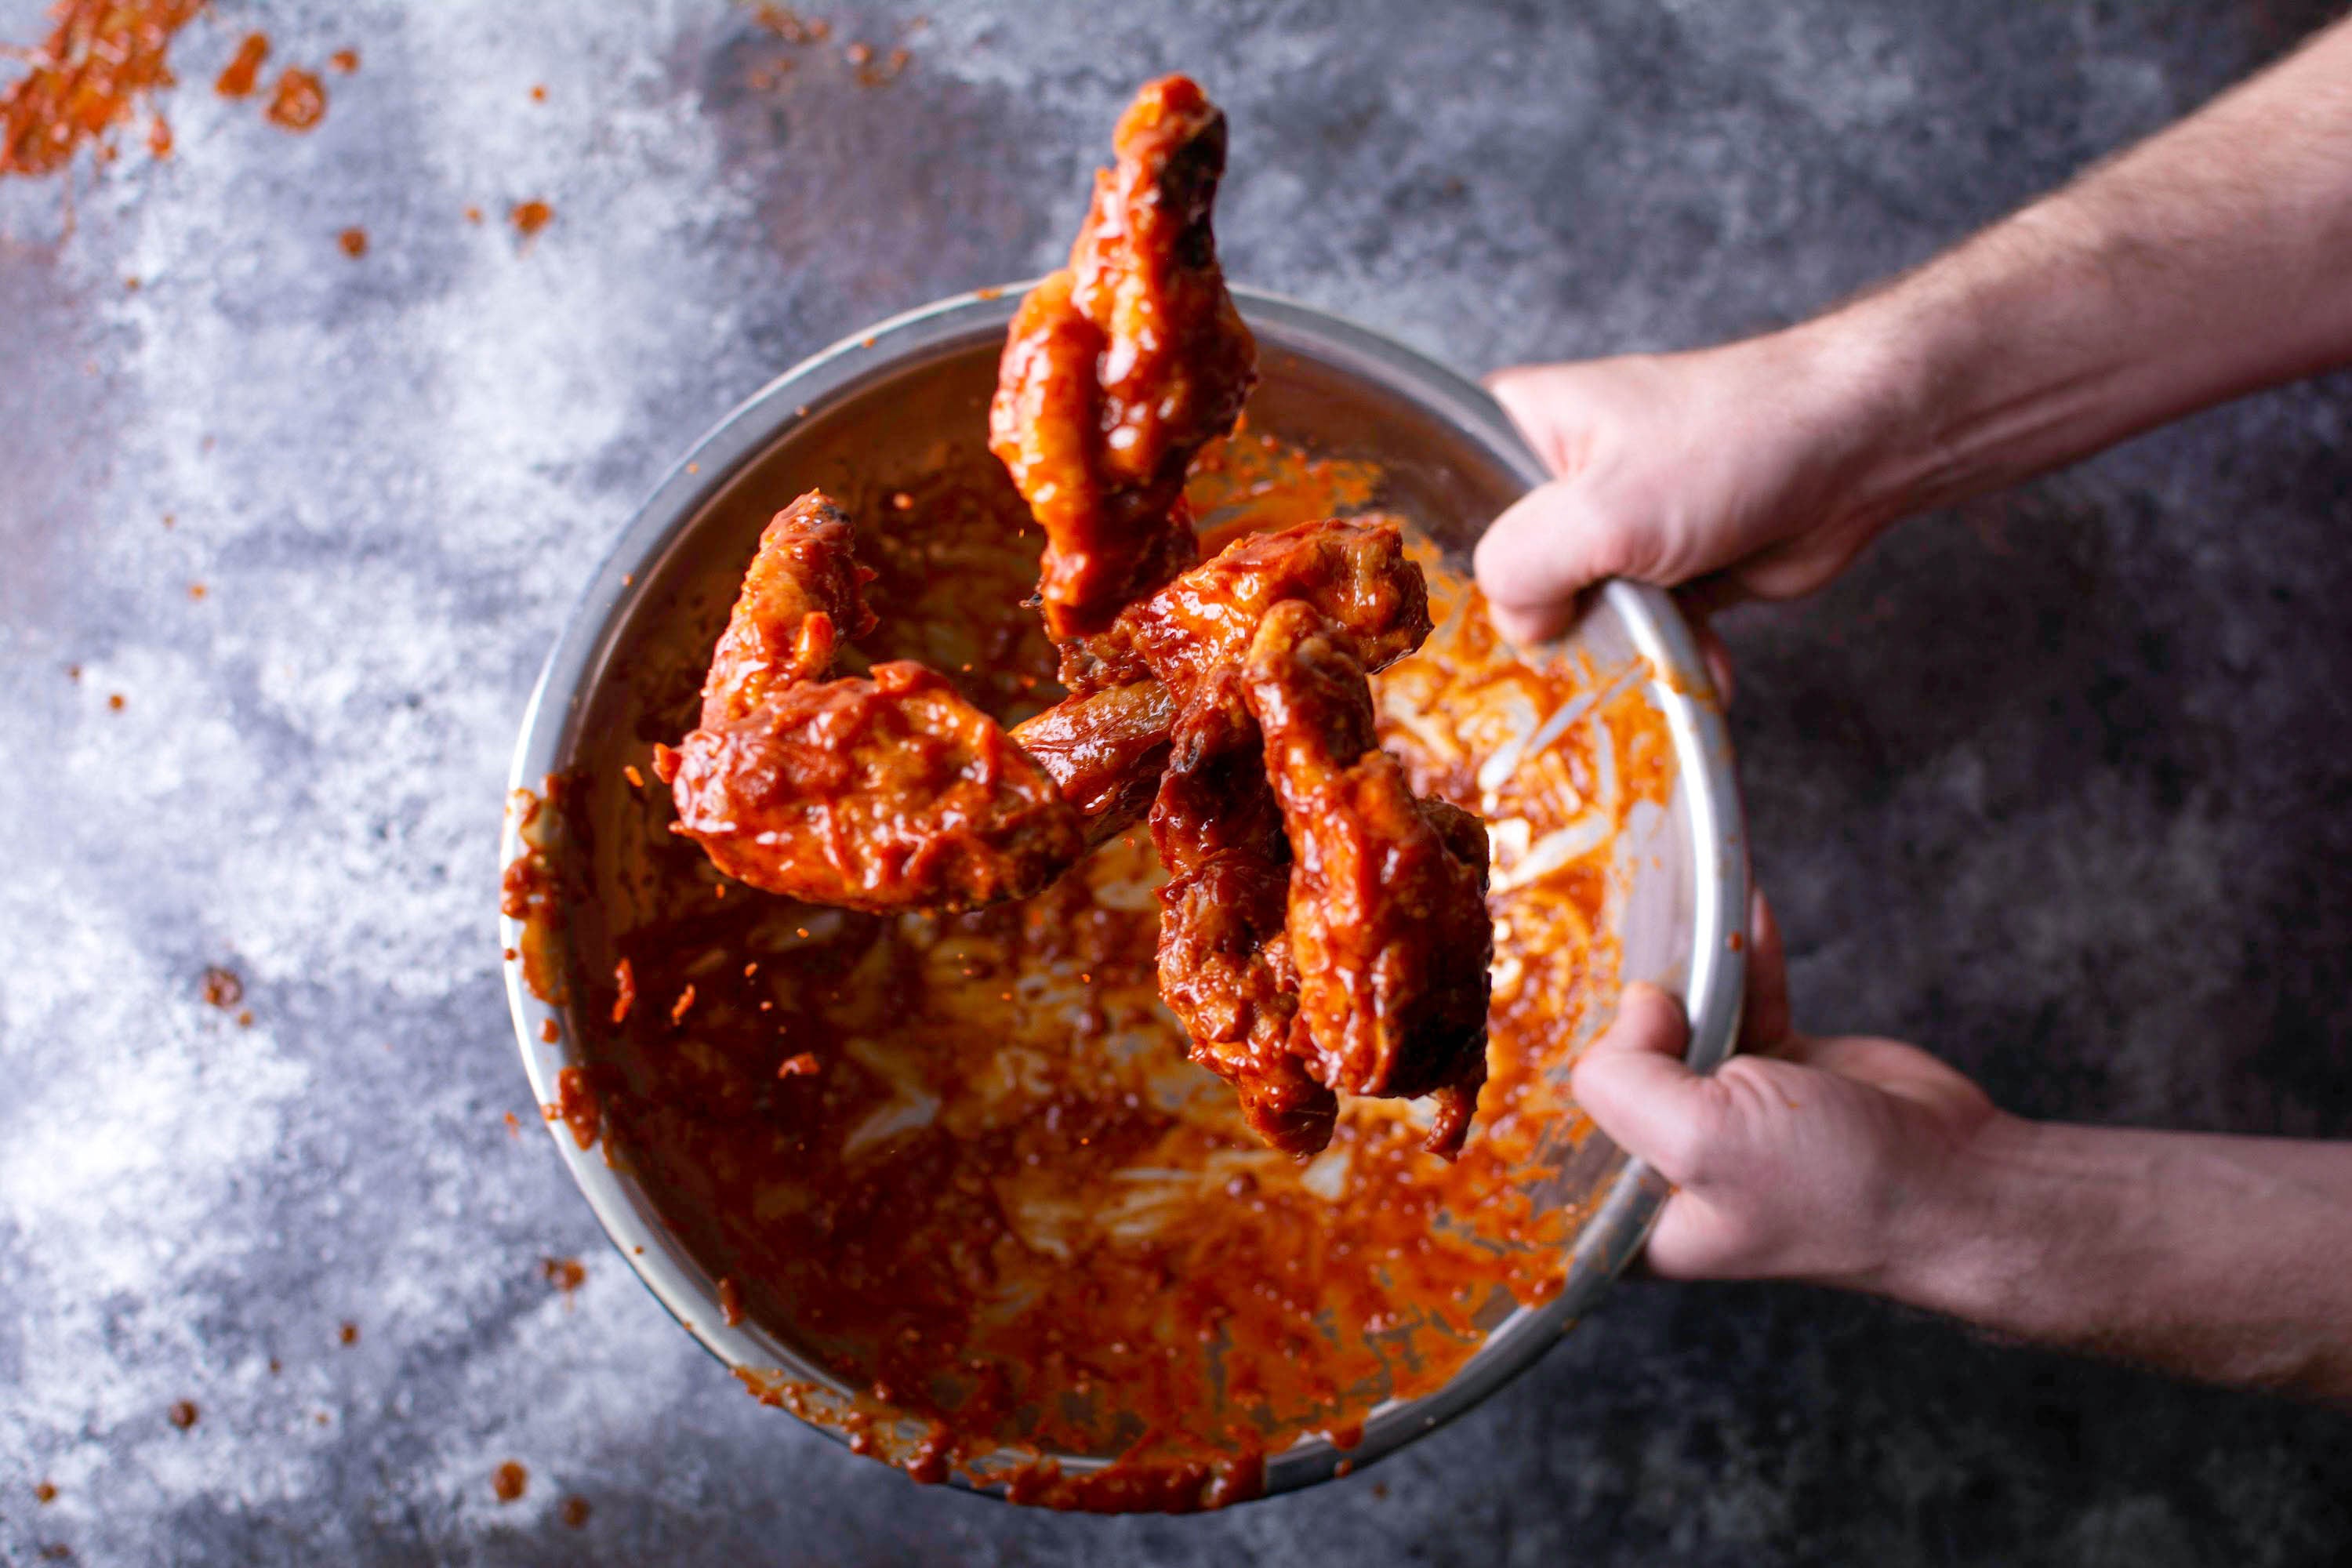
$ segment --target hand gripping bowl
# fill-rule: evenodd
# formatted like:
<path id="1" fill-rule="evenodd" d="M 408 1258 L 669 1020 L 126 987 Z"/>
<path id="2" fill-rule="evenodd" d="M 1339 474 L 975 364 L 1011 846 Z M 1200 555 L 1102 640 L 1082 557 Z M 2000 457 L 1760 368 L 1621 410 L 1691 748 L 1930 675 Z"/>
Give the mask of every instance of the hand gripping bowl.
<path id="1" fill-rule="evenodd" d="M 1018 289 L 962 296 L 901 316 L 802 363 L 737 408 L 665 478 L 597 572 L 549 658 L 523 722 L 510 783 L 519 793 L 566 776 L 620 773 L 614 736 L 660 723 L 620 697 L 648 658 L 647 640 L 688 587 L 720 616 L 759 529 L 772 512 L 807 486 L 853 487 L 861 464 L 920 465 L 945 421 L 978 426 Z M 1649 979 L 1680 994 L 1694 1022 L 1687 1059 L 1704 1070 L 1722 1060 L 1737 1034 L 1744 976 L 1745 852 L 1728 745 L 1694 639 L 1667 595 L 1645 586 L 1609 583 L 1566 639 L 1568 650 L 1623 670 L 1659 718 L 1670 791 L 1613 848 L 1624 894 L 1615 904 L 1617 975 L 1593 975 L 1595 993 L 1613 995 L 1613 981 Z M 1544 476 L 1538 461 L 1484 392 L 1414 352 L 1306 306 L 1238 289 L 1235 296 L 1259 342 L 1263 378 L 1247 412 L 1248 427 L 1320 455 L 1375 459 L 1386 478 L 1377 503 L 1426 534 L 1457 571 L 1489 520 Z M 1526 1184 L 1537 1202 L 1571 1214 L 1559 1291 L 1535 1308 L 1505 1301 L 1475 1350 L 1440 1387 L 1362 1412 L 1360 1429 L 1268 1445 L 1265 1491 L 1293 1490 L 1362 1466 L 1469 1408 L 1527 1367 L 1598 1300 L 1641 1244 L 1665 1195 L 1663 1182 L 1587 1128 Z M 722 1279 L 674 1206 L 666 1211 L 626 1154 L 583 1144 L 558 1121 L 556 1145 L 618 1250 L 672 1315 L 755 1391 L 789 1390 L 783 1404 L 865 1452 L 875 1445 L 868 1397 L 740 1306 L 740 1284 Z M 503 920 L 511 1010 L 534 1094 L 553 1111 L 613 992 L 581 984 L 580 931 L 605 918 L 593 898 L 551 919 Z M 585 840 L 612 830 L 567 793 L 565 811 L 509 810 L 501 858 L 511 868 L 555 837 Z M 1545 1070 L 1559 1075 L 1608 1006 L 1591 1006 L 1546 1054 Z M 1051 1460 L 1065 1476 L 1101 1471 L 1109 1455 L 1025 1453 L 1013 1447 L 1013 1463 Z M 631 804 L 667 816 L 657 792 Z"/>

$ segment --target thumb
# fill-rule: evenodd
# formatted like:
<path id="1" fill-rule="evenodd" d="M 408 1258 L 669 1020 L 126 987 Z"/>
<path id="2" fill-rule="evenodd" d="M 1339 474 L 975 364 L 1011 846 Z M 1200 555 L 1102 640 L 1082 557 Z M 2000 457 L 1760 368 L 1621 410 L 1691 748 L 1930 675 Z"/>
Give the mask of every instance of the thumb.
<path id="1" fill-rule="evenodd" d="M 1627 1152 L 1648 1162 L 1670 1181 L 1684 1182 L 1698 1152 L 1706 1147 L 1716 1108 L 1706 1081 L 1682 1062 L 1689 1030 L 1679 1004 L 1663 989 L 1638 982 L 1625 988 L 1615 1020 L 1589 1047 L 1572 1071 L 1572 1090 L 1577 1100 L 1601 1130 Z"/>
<path id="2" fill-rule="evenodd" d="M 1538 642 L 1559 634 L 1573 617 L 1578 593 L 1595 583 L 1628 570 L 1627 542 L 1622 526 L 1595 513 L 1585 486 L 1572 479 L 1551 480 L 1529 492 L 1495 519 L 1475 551 L 1475 574 L 1498 631 L 1519 643 Z"/>

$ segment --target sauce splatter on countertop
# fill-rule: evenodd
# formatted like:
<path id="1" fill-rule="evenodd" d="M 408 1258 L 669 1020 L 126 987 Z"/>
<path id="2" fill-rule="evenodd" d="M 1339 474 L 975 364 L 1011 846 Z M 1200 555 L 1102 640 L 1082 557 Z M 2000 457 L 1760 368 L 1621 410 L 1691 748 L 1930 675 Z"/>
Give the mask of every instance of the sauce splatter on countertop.
<path id="1" fill-rule="evenodd" d="M 201 0 L 66 0 L 54 8 L 55 28 L 41 46 L 26 53 L 32 68 L 8 85 L 0 100 L 0 174 L 45 175 L 67 165 L 79 149 L 132 116 L 142 99 L 174 82 L 167 63 L 173 35 L 204 7 Z M 159 119 L 149 139 L 168 152 L 171 135 Z"/>

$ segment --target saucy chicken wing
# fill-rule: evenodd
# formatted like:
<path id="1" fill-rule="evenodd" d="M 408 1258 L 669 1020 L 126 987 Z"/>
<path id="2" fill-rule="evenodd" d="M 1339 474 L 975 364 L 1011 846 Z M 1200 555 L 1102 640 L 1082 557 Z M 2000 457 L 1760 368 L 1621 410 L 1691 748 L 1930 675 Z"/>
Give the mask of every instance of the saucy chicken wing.
<path id="1" fill-rule="evenodd" d="M 812 902 L 875 911 L 966 909 L 1040 891 L 1085 850 L 1078 816 L 1038 762 L 934 671 L 908 660 L 876 665 L 866 678 L 827 679 L 837 640 L 872 628 L 847 518 L 823 493 L 810 491 L 770 523 L 712 659 L 699 726 L 675 749 L 656 748 L 656 769 L 673 792 L 677 831 L 697 840 L 721 871 L 751 886 Z"/>
<path id="2" fill-rule="evenodd" d="M 1423 574 L 1405 555 L 1396 524 L 1332 520 L 1245 537 L 1124 611 L 1097 646 L 1118 646 L 1119 682 L 1070 697 L 1014 728 L 1013 736 L 1040 761 L 1086 817 L 1089 839 L 1097 843 L 1132 825 L 1150 803 L 1177 711 L 1204 674 L 1238 667 L 1265 611 L 1283 598 L 1304 599 L 1334 632 L 1346 637 L 1364 668 L 1374 672 L 1417 648 L 1431 630 Z"/>
<path id="3" fill-rule="evenodd" d="M 1487 844 L 1475 818 L 1445 803 L 1415 797 L 1397 760 L 1379 747 L 1363 665 L 1308 604 L 1292 599 L 1269 609 L 1252 639 L 1242 682 L 1248 708 L 1262 731 L 1265 771 L 1280 807 L 1292 860 L 1287 890 L 1287 927 L 1301 1020 L 1312 1046 L 1311 1071 L 1320 1082 L 1341 1092 L 1401 1097 L 1437 1093 L 1439 1117 L 1426 1147 L 1448 1157 L 1458 1152 L 1483 1080 L 1493 930 L 1485 903 Z"/>
<path id="4" fill-rule="evenodd" d="M 1039 589 L 1049 635 L 1065 646 L 1065 682 L 1077 690 L 1094 688 L 1080 640 L 1100 632 L 1130 600 L 1156 589 L 1194 561 L 1197 546 L 1181 500 L 1186 469 L 1198 447 L 1230 430 L 1255 379 L 1255 347 L 1227 291 L 1215 253 L 1211 213 L 1227 147 L 1224 118 L 1188 77 L 1171 76 L 1143 88 L 1115 130 L 1116 166 L 1098 173 L 1089 211 L 1066 268 L 1044 279 L 1022 302 L 1008 336 L 990 417 L 991 443 L 1046 536 Z"/>
<path id="5" fill-rule="evenodd" d="M 1432 630 L 1424 574 L 1404 553 L 1401 531 L 1395 522 L 1327 520 L 1244 537 L 1120 615 L 1115 631 L 1138 663 L 1181 695 L 1211 670 L 1240 665 L 1265 617 L 1281 601 L 1300 601 L 1330 634 L 1343 641 L 1366 673 L 1377 671 L 1418 648 Z"/>
<path id="6" fill-rule="evenodd" d="M 1291 855 L 1277 803 L 1266 778 L 1258 725 L 1250 714 L 1236 670 L 1226 668 L 1204 679 L 1175 723 L 1168 765 L 1150 812 L 1151 835 L 1171 879 L 1161 889 L 1158 964 L 1160 994 L 1190 1037 L 1192 1058 L 1235 1085 L 1245 1121 L 1268 1144 L 1295 1155 L 1314 1154 L 1328 1143 L 1337 1116 L 1337 1096 L 1306 1070 L 1296 973 L 1286 927 Z"/>

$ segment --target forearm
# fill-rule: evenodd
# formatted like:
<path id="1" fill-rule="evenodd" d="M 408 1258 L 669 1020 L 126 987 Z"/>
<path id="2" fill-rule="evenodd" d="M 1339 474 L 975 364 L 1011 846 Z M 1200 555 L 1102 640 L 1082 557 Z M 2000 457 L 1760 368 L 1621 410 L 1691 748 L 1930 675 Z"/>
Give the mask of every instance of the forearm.
<path id="1" fill-rule="evenodd" d="M 1894 1250 L 1888 1277 L 1870 1283 L 1882 1293 L 2029 1342 L 2147 1364 L 2211 1382 L 2273 1388 L 2352 1405 L 2352 1145 L 2034 1124 L 2003 1117 L 1974 1141 L 1944 1194 L 1916 1208 L 1913 1229 Z"/>
<path id="2" fill-rule="evenodd" d="M 1986 491 L 2063 464 L 2200 406 L 2352 360 L 2352 28 L 2346 22 L 2193 116 L 1890 286 L 1793 331 L 1827 369 L 1824 385 L 1851 404 L 1843 422 L 1856 434 L 1850 502 L 1878 522 Z"/>

